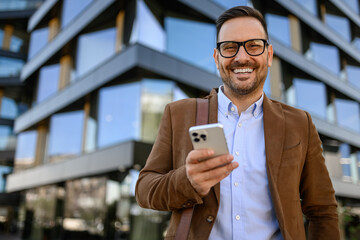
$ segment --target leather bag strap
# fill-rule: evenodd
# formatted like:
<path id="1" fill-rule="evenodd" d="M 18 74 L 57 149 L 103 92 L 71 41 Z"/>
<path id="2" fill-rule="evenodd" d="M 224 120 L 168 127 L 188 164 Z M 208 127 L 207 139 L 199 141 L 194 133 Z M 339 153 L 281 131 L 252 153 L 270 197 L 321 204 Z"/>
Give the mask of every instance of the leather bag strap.
<path id="1" fill-rule="evenodd" d="M 182 213 L 178 228 L 177 229 L 176 234 L 174 240 L 184 240 L 188 239 L 188 237 L 190 229 L 191 221 L 194 209 L 195 206 L 191 208 L 185 208 Z M 197 98 L 196 125 L 203 125 L 208 123 L 209 103 L 208 99 Z"/>

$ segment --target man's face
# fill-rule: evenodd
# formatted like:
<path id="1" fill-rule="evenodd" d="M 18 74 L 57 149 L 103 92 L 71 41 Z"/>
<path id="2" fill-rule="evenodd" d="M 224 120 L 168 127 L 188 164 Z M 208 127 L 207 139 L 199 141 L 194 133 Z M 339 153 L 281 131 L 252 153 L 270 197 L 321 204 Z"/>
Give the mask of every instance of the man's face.
<path id="1" fill-rule="evenodd" d="M 265 48 L 264 53 L 258 56 L 251 56 L 247 54 L 243 46 L 241 46 L 236 56 L 229 58 L 222 57 L 217 49 L 214 50 L 214 57 L 217 68 L 219 69 L 220 75 L 224 84 L 224 90 L 225 94 L 235 96 L 240 95 L 257 94 L 261 94 L 267 74 L 268 68 L 272 63 L 273 50 L 271 45 Z M 218 36 L 218 42 L 227 41 L 235 41 L 240 42 L 252 39 L 267 39 L 266 36 L 265 31 L 261 24 L 256 18 L 250 17 L 239 17 L 226 21 L 222 26 Z"/>

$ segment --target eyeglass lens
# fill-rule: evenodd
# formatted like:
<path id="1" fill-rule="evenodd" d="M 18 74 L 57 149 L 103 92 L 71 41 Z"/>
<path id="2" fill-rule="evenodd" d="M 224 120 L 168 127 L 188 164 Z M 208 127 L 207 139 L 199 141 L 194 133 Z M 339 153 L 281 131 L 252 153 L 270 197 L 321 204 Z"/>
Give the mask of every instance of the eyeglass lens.
<path id="1" fill-rule="evenodd" d="M 254 56 L 262 54 L 264 50 L 265 46 L 265 45 L 264 41 L 258 39 L 256 40 L 245 41 L 243 45 L 244 47 L 246 52 L 250 55 Z M 220 44 L 220 52 L 222 56 L 227 57 L 234 57 L 237 53 L 239 49 L 240 43 L 236 42 L 232 42 L 231 41 L 227 42 L 224 42 Z"/>

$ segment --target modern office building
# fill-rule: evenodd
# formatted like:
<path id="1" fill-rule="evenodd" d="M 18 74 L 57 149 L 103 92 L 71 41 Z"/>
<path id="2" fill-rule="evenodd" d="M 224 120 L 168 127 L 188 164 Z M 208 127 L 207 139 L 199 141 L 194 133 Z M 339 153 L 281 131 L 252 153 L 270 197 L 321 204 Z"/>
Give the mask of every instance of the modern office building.
<path id="1" fill-rule="evenodd" d="M 263 13 L 268 24 L 270 42 L 274 48 L 274 60 L 266 82 L 265 93 L 272 98 L 309 111 L 322 139 L 325 159 L 338 197 L 342 234 L 344 239 L 360 235 L 360 34 L 359 0 L 353 0 L 176 0 L 46 0 L 30 19 L 27 28 L 31 35 L 27 61 L 21 70 L 21 83 L 28 87 L 20 96 L 29 109 L 16 118 L 14 129 L 18 136 L 15 158 L 15 171 L 7 177 L 6 190 L 10 193 L 19 193 L 23 195 L 18 221 L 24 239 L 161 239 L 168 224 L 169 213 L 139 208 L 134 198 L 134 187 L 139 169 L 143 166 L 156 136 L 157 130 L 165 104 L 182 98 L 202 96 L 221 83 L 212 57 L 216 39 L 214 20 L 226 9 L 238 4 L 254 6 Z"/>
<path id="2" fill-rule="evenodd" d="M 27 22 L 30 17 L 40 5 L 42 1 L 38 0 L 18 1 L 20 0 L 4 0 L 0 2 L 0 233 L 4 232 L 8 233 L 16 231 L 16 226 L 15 221 L 17 217 L 18 207 L 20 203 L 20 192 L 5 193 L 6 176 L 12 172 L 14 164 L 14 159 L 16 142 L 13 127 L 15 118 L 27 109 L 26 100 L 23 96 L 25 84 L 20 79 L 20 72 L 26 61 L 29 35 L 27 31 Z"/>

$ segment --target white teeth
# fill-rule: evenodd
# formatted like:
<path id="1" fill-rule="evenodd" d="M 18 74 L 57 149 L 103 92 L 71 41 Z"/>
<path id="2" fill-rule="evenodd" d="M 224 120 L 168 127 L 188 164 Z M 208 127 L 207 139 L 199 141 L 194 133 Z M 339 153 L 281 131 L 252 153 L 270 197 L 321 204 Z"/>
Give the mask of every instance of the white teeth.
<path id="1" fill-rule="evenodd" d="M 249 73 L 253 72 L 253 69 L 247 68 L 245 69 L 234 69 L 233 72 L 236 73 Z"/>

